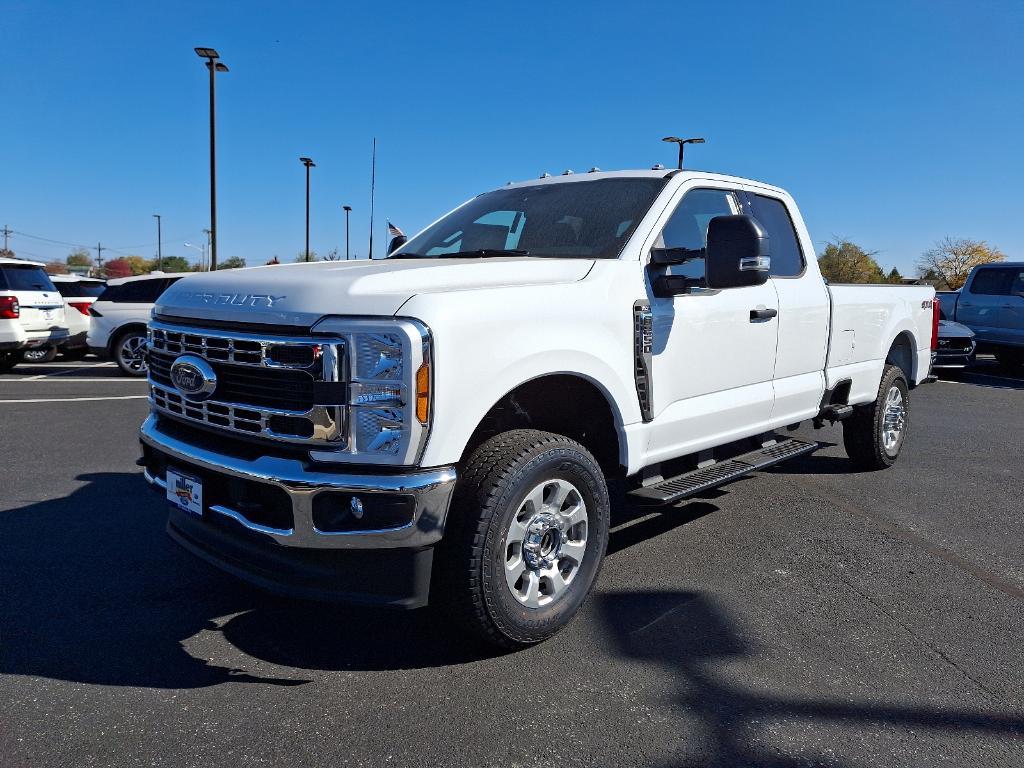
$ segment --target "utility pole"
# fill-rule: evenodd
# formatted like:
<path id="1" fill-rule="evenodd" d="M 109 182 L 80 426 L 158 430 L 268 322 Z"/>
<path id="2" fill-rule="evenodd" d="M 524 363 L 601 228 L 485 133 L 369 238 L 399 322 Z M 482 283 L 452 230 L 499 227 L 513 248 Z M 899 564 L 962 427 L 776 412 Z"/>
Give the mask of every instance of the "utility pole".
<path id="1" fill-rule="evenodd" d="M 162 271 L 162 242 L 161 219 L 161 215 L 157 214 L 153 214 L 153 217 L 156 218 L 158 226 L 158 246 L 157 267 L 157 271 Z"/>
<path id="2" fill-rule="evenodd" d="M 345 229 L 346 261 L 349 261 L 349 218 L 352 207 L 344 204 L 343 209 L 345 212 Z"/>
<path id="3" fill-rule="evenodd" d="M 8 249 L 8 240 L 9 236 L 12 232 L 6 224 L 2 230 L 4 239 L 4 250 L 7 251 Z"/>
<path id="4" fill-rule="evenodd" d="M 96 248 L 97 252 L 97 260 L 98 270 L 102 273 L 103 264 L 102 251 L 103 249 L 101 243 L 98 243 Z"/>
<path id="5" fill-rule="evenodd" d="M 203 262 L 202 269 L 208 269 L 209 264 L 208 259 L 208 254 L 210 254 L 211 243 L 211 239 L 212 231 L 209 229 L 204 229 L 203 231 L 207 237 L 207 241 L 206 248 L 203 253 Z"/>

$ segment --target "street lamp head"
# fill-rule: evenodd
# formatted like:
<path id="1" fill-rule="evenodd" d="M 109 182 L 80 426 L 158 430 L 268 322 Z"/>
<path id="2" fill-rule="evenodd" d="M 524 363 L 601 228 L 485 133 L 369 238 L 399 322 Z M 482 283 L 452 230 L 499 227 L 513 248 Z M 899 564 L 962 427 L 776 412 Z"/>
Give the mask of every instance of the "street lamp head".
<path id="1" fill-rule="evenodd" d="M 683 141 L 683 143 L 701 144 L 705 143 L 705 138 L 688 138 Z"/>
<path id="2" fill-rule="evenodd" d="M 352 207 L 348 205 L 343 205 L 343 210 L 347 211 L 345 212 L 350 212 L 352 209 Z"/>
<path id="3" fill-rule="evenodd" d="M 661 138 L 663 142 L 681 142 L 684 141 L 680 138 L 672 136 L 668 136 L 668 137 Z"/>
<path id="4" fill-rule="evenodd" d="M 203 47 L 197 47 L 194 49 L 198 56 L 202 58 L 215 59 L 219 58 L 219 54 L 215 49 Z"/>
<path id="5" fill-rule="evenodd" d="M 307 157 L 300 157 L 300 162 L 304 164 L 307 168 L 312 167 L 316 167 L 316 166 L 313 160 Z"/>
<path id="6" fill-rule="evenodd" d="M 229 72 L 228 66 L 218 61 L 215 65 L 215 72 Z"/>

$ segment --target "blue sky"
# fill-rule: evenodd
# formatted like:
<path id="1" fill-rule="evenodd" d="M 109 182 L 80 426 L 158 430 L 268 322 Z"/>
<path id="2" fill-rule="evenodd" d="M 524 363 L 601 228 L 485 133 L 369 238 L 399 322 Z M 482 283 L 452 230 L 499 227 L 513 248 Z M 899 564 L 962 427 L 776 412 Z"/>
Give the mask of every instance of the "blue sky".
<path id="1" fill-rule="evenodd" d="M 193 46 L 215 46 L 232 71 L 218 79 L 219 256 L 244 256 L 250 264 L 294 258 L 303 248 L 304 177 L 299 155 L 313 157 L 312 248 L 321 253 L 344 245 L 342 204 L 353 205 L 352 251 L 366 256 L 371 138 L 378 138 L 376 250 L 382 248 L 384 218 L 411 232 L 476 192 L 549 171 L 628 168 L 673 163 L 673 148 L 658 141 L 665 134 L 706 136 L 708 143 L 689 152 L 687 165 L 762 179 L 790 189 L 799 202 L 817 245 L 838 234 L 877 252 L 883 265 L 910 271 L 918 254 L 944 235 L 986 239 L 1013 257 L 1024 258 L 1024 228 L 1021 224 L 1024 118 L 1024 4 L 1017 2 L 890 2 L 442 3 L 239 3 L 59 2 L 0 0 L 0 226 L 55 240 L 104 245 L 149 257 L 155 253 L 154 212 L 163 215 L 164 253 L 194 256 L 181 243 L 198 240 L 208 221 L 207 78 Z M 64 258 L 69 247 L 14 235 L 11 246 L 25 257 Z"/>

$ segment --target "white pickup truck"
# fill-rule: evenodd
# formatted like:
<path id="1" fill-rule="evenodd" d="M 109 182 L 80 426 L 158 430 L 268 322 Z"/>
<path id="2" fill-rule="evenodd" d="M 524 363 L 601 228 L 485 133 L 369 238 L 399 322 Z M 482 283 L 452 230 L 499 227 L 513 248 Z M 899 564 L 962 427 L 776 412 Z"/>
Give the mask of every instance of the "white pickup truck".
<path id="1" fill-rule="evenodd" d="M 275 266 L 190 276 L 167 289 L 153 310 L 148 350 L 152 411 L 141 429 L 144 476 L 171 501 L 168 531 L 177 542 L 224 570 L 270 589 L 299 597 L 416 607 L 439 602 L 466 628 L 498 646 L 517 647 L 544 640 L 570 621 L 597 579 L 609 533 L 609 479 L 640 502 L 672 503 L 817 447 L 771 433 L 806 420 L 842 420 L 847 454 L 860 469 L 883 469 L 897 460 L 906 437 L 909 391 L 927 377 L 935 338 L 934 291 L 928 287 L 825 285 L 798 207 L 785 191 L 759 182 L 701 172 L 652 170 L 565 175 L 513 184 L 472 198 L 406 242 L 393 242 L 387 259 Z"/>

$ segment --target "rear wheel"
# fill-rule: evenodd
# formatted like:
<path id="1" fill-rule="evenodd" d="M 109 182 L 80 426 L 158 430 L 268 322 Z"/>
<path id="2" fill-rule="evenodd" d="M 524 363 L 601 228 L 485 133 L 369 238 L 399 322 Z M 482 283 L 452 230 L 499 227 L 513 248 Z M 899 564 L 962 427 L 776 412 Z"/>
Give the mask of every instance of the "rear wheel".
<path id="1" fill-rule="evenodd" d="M 56 348 L 52 347 L 38 347 L 21 351 L 22 362 L 29 364 L 36 363 L 46 363 L 51 362 L 56 358 L 57 352 Z"/>
<path id="2" fill-rule="evenodd" d="M 898 458 L 904 442 L 909 421 L 909 388 L 903 371 L 897 366 L 885 365 L 876 400 L 869 404 L 855 407 L 853 414 L 843 422 L 843 439 L 848 456 L 858 468 L 865 470 L 885 469 L 893 465 Z"/>
<path id="3" fill-rule="evenodd" d="M 582 605 L 598 575 L 607 544 L 609 521 L 609 497 L 603 473 L 592 455 L 581 444 L 559 435 L 533 430 L 515 430 L 492 437 L 472 453 L 460 480 L 449 518 L 448 532 L 441 546 L 436 596 L 463 627 L 491 644 L 511 650 L 544 641 L 568 624 Z"/>
<path id="4" fill-rule="evenodd" d="M 1010 348 L 1001 348 L 995 351 L 995 355 L 1000 364 L 1008 368 L 1019 368 L 1024 366 L 1024 349 Z"/>
<path id="5" fill-rule="evenodd" d="M 142 330 L 128 330 L 117 337 L 113 346 L 114 359 L 121 370 L 127 375 L 139 377 L 145 376 L 149 370 L 146 360 L 146 333 Z"/>

